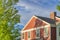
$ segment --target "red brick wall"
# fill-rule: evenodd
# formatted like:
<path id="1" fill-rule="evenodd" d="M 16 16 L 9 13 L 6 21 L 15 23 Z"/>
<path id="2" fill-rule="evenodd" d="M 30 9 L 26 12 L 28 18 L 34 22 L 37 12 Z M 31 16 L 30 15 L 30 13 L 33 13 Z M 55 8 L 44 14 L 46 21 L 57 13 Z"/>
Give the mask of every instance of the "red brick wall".
<path id="1" fill-rule="evenodd" d="M 40 38 L 42 39 L 43 38 L 44 40 L 44 29 L 42 27 L 40 30 Z"/>
<path id="2" fill-rule="evenodd" d="M 33 28 L 35 26 L 35 22 L 36 18 L 33 17 L 31 21 L 30 21 L 26 27 L 26 28 L 23 29 L 26 30 Z"/>
<path id="3" fill-rule="evenodd" d="M 28 40 L 28 33 L 26 31 L 24 34 L 24 40 Z"/>
<path id="4" fill-rule="evenodd" d="M 27 30 L 32 28 L 39 27 L 43 26 L 43 27 L 47 24 L 33 17 L 33 19 L 31 21 L 24 30 Z M 51 31 L 50 33 L 50 27 L 47 28 L 49 29 L 48 32 L 49 33 L 48 37 L 46 37 L 44 38 L 44 29 L 40 29 L 40 38 L 42 38 L 45 40 L 50 40 L 50 35 Z M 32 31 L 30 31 L 30 33 L 31 37 L 29 38 L 34 39 L 36 38 L 36 31 L 34 30 Z M 28 40 L 28 32 L 23 33 L 25 34 L 24 38 L 25 36 L 25 40 Z"/>
<path id="5" fill-rule="evenodd" d="M 51 40 L 56 40 L 56 27 L 51 27 Z"/>
<path id="6" fill-rule="evenodd" d="M 55 34 L 53 35 L 54 32 L 50 30 L 55 30 L 55 28 L 49 29 L 52 27 L 48 27 L 48 37 L 44 37 L 44 28 L 41 28 L 40 31 L 40 39 L 43 38 L 44 40 L 55 40 L 55 38 L 53 39 L 53 38 Z M 32 30 L 34 31 L 30 31 L 30 38 L 32 39 L 36 39 L 36 30 Z M 28 40 L 28 32 L 25 32 L 24 35 L 24 40 Z M 52 39 L 50 39 L 50 33 L 52 33 Z"/>
<path id="7" fill-rule="evenodd" d="M 40 30 L 40 39 L 43 38 L 45 40 L 50 40 L 50 27 L 48 27 L 48 37 L 44 37 L 44 29 L 42 27 Z M 32 31 L 30 31 L 30 38 L 32 39 L 36 39 L 36 31 L 34 30 Z M 23 33 L 25 34 L 24 38 L 25 36 L 25 40 L 28 40 L 28 32 Z"/>
<path id="8" fill-rule="evenodd" d="M 45 23 L 41 20 L 41 21 L 37 19 L 35 21 L 35 27 L 39 27 L 44 26 L 47 24 Z"/>
<path id="9" fill-rule="evenodd" d="M 38 19 L 37 20 L 34 16 L 31 21 L 30 21 L 26 27 L 26 28 L 23 29 L 26 30 L 37 27 L 41 26 L 45 26 L 47 24 L 43 22 Z"/>
<path id="10" fill-rule="evenodd" d="M 30 36 L 31 34 L 31 39 L 35 39 L 36 37 L 36 31 L 35 30 L 31 31 L 31 32 Z"/>

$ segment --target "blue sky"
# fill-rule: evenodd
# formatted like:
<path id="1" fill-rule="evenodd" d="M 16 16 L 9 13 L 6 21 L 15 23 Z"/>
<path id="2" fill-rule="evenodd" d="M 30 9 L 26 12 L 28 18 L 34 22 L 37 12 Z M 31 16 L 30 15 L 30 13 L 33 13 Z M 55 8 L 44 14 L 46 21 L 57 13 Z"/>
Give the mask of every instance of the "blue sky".
<path id="1" fill-rule="evenodd" d="M 57 15 L 60 16 L 59 10 L 58 12 L 56 8 L 56 6 L 60 3 L 58 3 L 60 0 L 20 0 L 15 7 L 18 8 L 16 9 L 20 11 L 18 12 L 21 16 L 21 20 L 20 18 L 21 22 L 21 24 L 25 25 L 33 15 L 44 16 L 45 17 L 49 17 L 50 12 L 55 12 L 53 11 L 57 12 Z"/>

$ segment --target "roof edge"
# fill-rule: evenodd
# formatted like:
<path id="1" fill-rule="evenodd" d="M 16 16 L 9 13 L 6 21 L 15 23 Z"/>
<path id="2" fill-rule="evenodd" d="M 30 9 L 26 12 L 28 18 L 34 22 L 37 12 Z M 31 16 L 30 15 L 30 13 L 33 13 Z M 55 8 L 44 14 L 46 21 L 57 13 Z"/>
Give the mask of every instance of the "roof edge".
<path id="1" fill-rule="evenodd" d="M 33 17 L 37 19 L 41 20 L 46 23 L 49 24 L 49 23 L 37 17 L 38 16 L 33 15 L 31 18 L 24 27 L 21 31 L 23 31 L 30 22 L 31 21 Z"/>
<path id="2" fill-rule="evenodd" d="M 30 22 L 34 16 L 35 18 L 36 16 L 34 14 L 24 27 L 21 31 L 23 31 Z"/>
<path id="3" fill-rule="evenodd" d="M 35 16 L 37 19 L 41 20 L 46 23 L 49 24 L 49 23 Z"/>

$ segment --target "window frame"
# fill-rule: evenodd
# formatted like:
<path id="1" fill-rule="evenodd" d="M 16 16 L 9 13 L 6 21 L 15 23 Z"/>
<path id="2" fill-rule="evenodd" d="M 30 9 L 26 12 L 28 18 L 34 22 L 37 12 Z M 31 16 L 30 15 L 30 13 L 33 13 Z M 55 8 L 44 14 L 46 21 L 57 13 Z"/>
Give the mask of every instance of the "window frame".
<path id="1" fill-rule="evenodd" d="M 28 39 L 30 39 L 30 30 L 28 33 Z"/>
<path id="2" fill-rule="evenodd" d="M 44 27 L 44 37 L 48 37 L 48 27 Z"/>
<path id="3" fill-rule="evenodd" d="M 36 29 L 36 39 L 40 38 L 40 29 Z M 37 36 L 37 32 L 39 34 L 39 36 Z M 39 33 L 38 32 L 39 32 Z"/>
<path id="4" fill-rule="evenodd" d="M 21 33 L 21 36 L 22 40 L 24 40 L 24 33 Z"/>
<path id="5" fill-rule="evenodd" d="M 60 26 L 59 28 L 59 37 L 60 35 Z"/>
<path id="6" fill-rule="evenodd" d="M 27 32 L 28 36 L 27 35 L 28 40 L 31 40 L 31 31 L 29 31 Z M 28 35 L 28 33 L 29 33 L 29 34 Z"/>

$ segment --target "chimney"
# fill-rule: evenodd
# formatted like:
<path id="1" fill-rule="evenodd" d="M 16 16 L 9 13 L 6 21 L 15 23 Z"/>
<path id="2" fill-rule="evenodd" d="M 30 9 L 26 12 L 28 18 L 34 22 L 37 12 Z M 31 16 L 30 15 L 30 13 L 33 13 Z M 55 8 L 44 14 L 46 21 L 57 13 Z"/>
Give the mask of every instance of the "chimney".
<path id="1" fill-rule="evenodd" d="M 51 19 L 55 20 L 56 14 L 56 12 L 51 12 L 50 15 L 50 19 Z"/>

